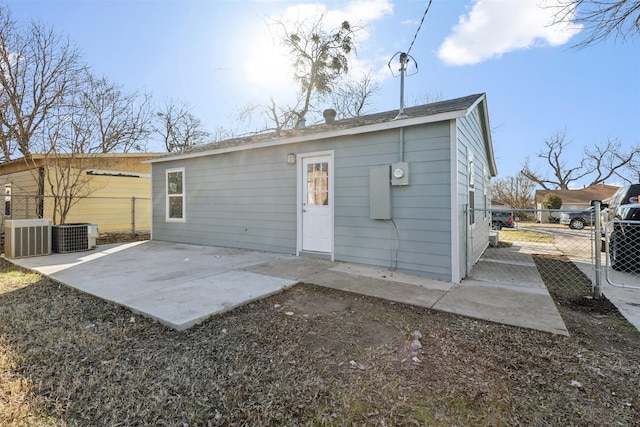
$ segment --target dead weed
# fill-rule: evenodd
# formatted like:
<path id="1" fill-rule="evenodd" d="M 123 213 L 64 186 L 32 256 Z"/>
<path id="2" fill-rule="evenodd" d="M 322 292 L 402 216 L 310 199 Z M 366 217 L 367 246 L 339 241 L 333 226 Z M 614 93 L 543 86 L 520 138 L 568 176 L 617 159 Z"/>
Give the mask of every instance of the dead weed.
<path id="1" fill-rule="evenodd" d="M 304 284 L 216 317 L 185 332 L 176 332 L 117 306 L 38 277 L 5 272 L 11 266 L 2 259 L 0 270 L 0 423 L 4 425 L 108 426 L 313 425 L 628 425 L 637 425 L 640 420 L 640 334 L 620 327 L 617 312 L 599 315 L 568 305 L 559 306 L 572 335 L 566 337 L 490 323 Z M 414 329 L 422 332 L 422 349 L 414 350 L 408 340 Z"/>

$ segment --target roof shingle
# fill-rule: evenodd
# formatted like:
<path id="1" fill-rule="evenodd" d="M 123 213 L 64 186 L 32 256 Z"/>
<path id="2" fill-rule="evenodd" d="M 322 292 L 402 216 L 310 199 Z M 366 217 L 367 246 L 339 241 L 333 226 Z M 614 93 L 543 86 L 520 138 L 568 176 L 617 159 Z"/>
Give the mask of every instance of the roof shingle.
<path id="1" fill-rule="evenodd" d="M 282 130 L 279 134 L 275 132 L 256 134 L 249 136 L 233 138 L 194 147 L 179 152 L 169 153 L 161 158 L 183 155 L 233 147 L 237 147 L 275 140 L 290 138 L 307 135 L 320 134 L 324 132 L 334 131 L 393 121 L 399 113 L 397 109 L 383 112 L 338 120 L 331 124 L 322 123 L 313 125 L 300 129 L 292 129 Z M 404 113 L 408 118 L 423 117 L 444 113 L 466 110 L 479 100 L 484 94 L 475 94 L 459 98 L 411 107 L 404 108 Z"/>

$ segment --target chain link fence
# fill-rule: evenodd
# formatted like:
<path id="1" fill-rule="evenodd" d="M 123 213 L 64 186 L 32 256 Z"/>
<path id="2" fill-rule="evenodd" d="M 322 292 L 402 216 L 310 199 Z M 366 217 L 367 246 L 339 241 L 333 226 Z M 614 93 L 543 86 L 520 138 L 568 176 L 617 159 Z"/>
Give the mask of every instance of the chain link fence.
<path id="1" fill-rule="evenodd" d="M 11 220 L 45 218 L 52 219 L 54 225 L 61 224 L 88 223 L 97 224 L 99 232 L 98 243 L 132 240 L 149 237 L 151 228 L 151 199 L 135 197 L 85 197 L 69 198 L 49 196 L 15 195 L 5 197 L 2 211 L 0 229 L 4 233 L 4 220 Z M 61 218 L 60 210 L 57 206 L 70 206 L 63 221 Z"/>
<path id="2" fill-rule="evenodd" d="M 607 282 L 612 285 L 640 290 L 640 220 L 615 220 L 607 223 L 603 226 L 605 238 L 604 240 L 603 249 L 606 255 L 604 261 L 606 277 Z M 629 216 L 633 217 L 640 217 L 640 208 L 636 208 L 637 212 Z"/>
<path id="3" fill-rule="evenodd" d="M 490 210 L 492 242 L 492 247 L 487 250 L 486 256 L 508 264 L 515 281 L 518 277 L 529 278 L 536 269 L 545 285 L 554 296 L 570 298 L 578 298 L 595 293 L 594 272 L 595 248 L 596 242 L 594 238 L 593 223 L 591 216 L 587 216 L 583 222 L 571 224 L 572 214 L 569 219 L 564 211 L 556 210 L 535 210 Z"/>
<path id="4" fill-rule="evenodd" d="M 491 219 L 490 234 L 491 247 L 483 254 L 483 259 L 489 261 L 498 259 L 509 264 L 515 281 L 519 277 L 526 278 L 531 274 L 530 265 L 523 261 L 523 254 L 530 256 L 540 276 L 552 295 L 564 298 L 582 298 L 586 296 L 600 296 L 601 282 L 605 280 L 613 286 L 640 289 L 640 208 L 638 208 L 638 221 L 602 221 L 594 215 L 594 208 L 586 211 L 538 210 L 477 210 L 475 218 L 483 218 L 486 211 Z M 483 263 L 482 269 L 490 268 L 491 262 Z M 486 228 L 472 226 L 471 231 Z"/>

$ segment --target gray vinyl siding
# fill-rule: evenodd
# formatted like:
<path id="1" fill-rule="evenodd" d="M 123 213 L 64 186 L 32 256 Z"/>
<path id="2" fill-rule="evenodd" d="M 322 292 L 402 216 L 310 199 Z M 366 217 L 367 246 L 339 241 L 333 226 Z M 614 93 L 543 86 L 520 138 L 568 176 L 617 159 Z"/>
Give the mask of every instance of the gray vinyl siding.
<path id="1" fill-rule="evenodd" d="M 403 187 L 392 187 L 392 221 L 369 220 L 369 170 L 370 166 L 390 164 L 399 161 L 399 131 L 379 132 L 375 137 L 349 143 L 349 151 L 337 150 L 335 158 L 336 187 L 335 192 L 335 258 L 343 261 L 368 264 L 389 268 L 395 268 L 408 273 L 450 281 L 450 224 L 449 132 L 448 121 L 432 125 L 407 128 L 404 132 L 404 160 L 410 163 L 410 185 Z M 372 157 L 375 161 L 367 161 L 362 157 Z M 381 143 L 376 143 L 376 138 L 382 138 Z"/>
<path id="2" fill-rule="evenodd" d="M 458 153 L 459 157 L 458 166 L 459 173 L 458 196 L 460 201 L 459 205 L 462 209 L 459 215 L 463 220 L 459 223 L 466 228 L 460 231 L 461 247 L 468 265 L 476 262 L 488 245 L 488 238 L 490 227 L 490 220 L 482 210 L 485 206 L 485 183 L 484 174 L 488 169 L 488 162 L 485 148 L 483 132 L 478 108 L 474 108 L 468 115 L 457 120 Z M 469 157 L 469 153 L 473 153 L 474 160 L 473 177 L 475 185 L 474 192 L 475 222 L 470 224 L 469 214 L 464 212 L 465 205 L 469 204 L 469 195 L 467 163 Z"/>
<path id="3" fill-rule="evenodd" d="M 392 210 L 393 222 L 369 219 L 369 170 L 371 166 L 386 165 L 399 161 L 399 130 L 394 130 L 309 142 L 219 154 L 153 164 L 153 239 L 197 244 L 243 248 L 295 254 L 297 240 L 297 167 L 286 164 L 287 152 L 300 154 L 329 151 L 334 152 L 334 256 L 336 260 L 374 265 L 443 280 L 451 280 L 450 144 L 449 122 L 417 126 L 404 130 L 404 160 L 410 163 L 410 186 L 392 188 Z M 186 222 L 165 222 L 165 170 L 179 167 L 185 167 Z"/>
<path id="4" fill-rule="evenodd" d="M 456 134 L 457 142 L 455 150 L 456 152 L 456 163 L 457 189 L 456 200 L 457 212 L 453 213 L 457 216 L 458 231 L 452 238 L 458 238 L 459 277 L 463 279 L 466 275 L 468 254 L 467 251 L 467 240 L 469 225 L 469 219 L 467 215 L 467 207 L 469 202 L 468 183 L 468 168 L 467 164 L 468 156 L 467 146 L 461 142 L 461 138 L 458 124 L 460 120 L 456 120 Z"/>
<path id="5" fill-rule="evenodd" d="M 286 164 L 287 147 L 274 147 L 246 152 L 236 152 L 163 163 L 153 164 L 153 238 L 159 240 L 228 247 L 235 247 L 285 253 L 294 253 L 296 244 L 296 186 L 296 168 Z M 165 221 L 165 170 L 179 167 L 185 167 L 186 219 L 184 223 Z"/>

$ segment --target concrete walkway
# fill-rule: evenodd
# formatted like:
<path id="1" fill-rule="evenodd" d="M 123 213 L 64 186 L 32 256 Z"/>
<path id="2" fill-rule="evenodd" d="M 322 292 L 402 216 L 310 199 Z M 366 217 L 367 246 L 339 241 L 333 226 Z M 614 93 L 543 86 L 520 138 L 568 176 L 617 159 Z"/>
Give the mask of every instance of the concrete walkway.
<path id="1" fill-rule="evenodd" d="M 563 321 L 537 272 L 530 254 L 518 254 L 518 277 L 513 276 L 513 269 L 490 250 L 476 266 L 471 277 L 458 285 L 360 265 L 335 262 L 319 259 L 253 251 L 152 241 L 102 246 L 93 251 L 12 260 L 15 264 L 38 271 L 70 286 L 124 306 L 178 330 L 183 330 L 234 307 L 281 291 L 300 282 L 314 284 L 490 321 L 564 335 L 569 334 Z M 509 262 L 513 264 L 513 254 L 509 254 Z"/>

